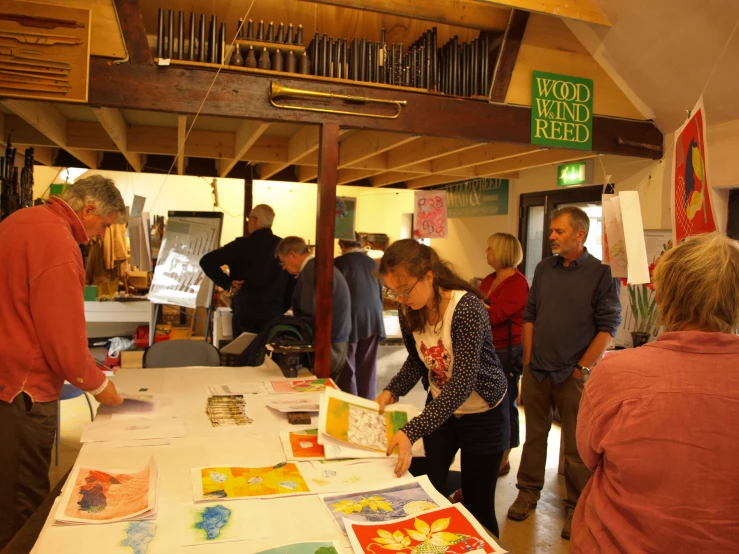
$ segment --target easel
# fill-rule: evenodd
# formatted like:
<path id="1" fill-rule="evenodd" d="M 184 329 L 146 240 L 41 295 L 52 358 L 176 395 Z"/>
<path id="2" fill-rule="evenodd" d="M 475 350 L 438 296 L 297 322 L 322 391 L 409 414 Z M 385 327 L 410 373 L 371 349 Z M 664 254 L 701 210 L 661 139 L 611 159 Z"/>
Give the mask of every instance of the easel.
<path id="1" fill-rule="evenodd" d="M 207 320 L 205 340 L 209 338 L 213 309 L 213 298 L 214 284 L 203 272 L 199 265 L 200 258 L 205 254 L 219 247 L 223 223 L 223 212 L 170 211 L 155 270 L 149 297 L 155 308 L 149 339 L 150 346 L 154 343 L 157 321 L 163 305 L 173 305 L 191 309 L 207 308 Z"/>

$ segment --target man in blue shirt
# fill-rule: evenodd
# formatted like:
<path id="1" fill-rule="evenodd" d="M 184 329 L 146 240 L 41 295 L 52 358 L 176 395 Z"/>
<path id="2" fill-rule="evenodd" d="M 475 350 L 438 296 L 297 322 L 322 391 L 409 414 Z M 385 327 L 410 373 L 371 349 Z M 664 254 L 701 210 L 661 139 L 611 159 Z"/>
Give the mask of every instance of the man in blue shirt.
<path id="1" fill-rule="evenodd" d="M 295 236 L 289 236 L 279 242 L 275 250 L 275 256 L 286 271 L 298 278 L 292 297 L 292 307 L 294 316 L 305 320 L 315 332 L 316 280 L 315 259 L 304 240 Z M 333 276 L 332 341 L 330 365 L 330 376 L 336 383 L 346 361 L 351 329 L 351 304 L 349 286 L 339 270 L 333 267 Z"/>
<path id="2" fill-rule="evenodd" d="M 610 267 L 588 253 L 584 246 L 590 223 L 588 216 L 579 208 L 569 206 L 553 211 L 549 239 L 554 256 L 542 260 L 536 268 L 525 311 L 522 337 L 524 369 L 522 387 L 526 417 L 526 439 L 517 478 L 518 497 L 508 510 L 508 519 L 523 521 L 536 506 L 544 483 L 548 436 L 555 405 L 561 418 L 567 497 L 565 504 L 567 516 L 562 533 L 562 538 L 569 539 L 572 518 L 579 496 L 592 474 L 580 459 L 576 442 L 576 427 L 580 398 L 591 367 L 597 363 L 615 335 L 621 320 L 620 281 L 612 278 Z"/>

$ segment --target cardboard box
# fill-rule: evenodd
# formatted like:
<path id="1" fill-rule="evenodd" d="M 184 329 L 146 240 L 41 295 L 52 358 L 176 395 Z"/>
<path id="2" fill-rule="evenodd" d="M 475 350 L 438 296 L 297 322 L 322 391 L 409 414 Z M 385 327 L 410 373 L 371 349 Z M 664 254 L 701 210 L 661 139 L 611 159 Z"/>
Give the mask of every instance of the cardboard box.
<path id="1" fill-rule="evenodd" d="M 145 351 L 143 350 L 138 350 L 136 351 L 125 351 L 121 352 L 120 363 L 120 367 L 123 369 L 136 369 L 143 368 L 143 359 Z"/>

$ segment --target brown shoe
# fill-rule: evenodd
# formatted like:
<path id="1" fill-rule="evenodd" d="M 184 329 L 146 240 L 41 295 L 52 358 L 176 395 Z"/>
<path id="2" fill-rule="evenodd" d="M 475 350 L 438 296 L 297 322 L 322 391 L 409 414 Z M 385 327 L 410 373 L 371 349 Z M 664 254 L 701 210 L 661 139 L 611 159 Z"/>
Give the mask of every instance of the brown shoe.
<path id="1" fill-rule="evenodd" d="M 571 510 L 567 512 L 566 518 L 561 534 L 562 539 L 570 540 L 571 532 L 572 521 L 574 513 L 575 512 Z"/>
<path id="2" fill-rule="evenodd" d="M 517 521 L 522 521 L 526 519 L 532 511 L 536 508 L 537 502 L 531 500 L 522 494 L 520 492 L 516 499 L 507 512 L 507 517 L 512 520 Z"/>
<path id="3" fill-rule="evenodd" d="M 506 475 L 510 472 L 511 468 L 510 464 L 509 462 L 502 466 L 499 470 L 498 477 L 500 477 Z"/>

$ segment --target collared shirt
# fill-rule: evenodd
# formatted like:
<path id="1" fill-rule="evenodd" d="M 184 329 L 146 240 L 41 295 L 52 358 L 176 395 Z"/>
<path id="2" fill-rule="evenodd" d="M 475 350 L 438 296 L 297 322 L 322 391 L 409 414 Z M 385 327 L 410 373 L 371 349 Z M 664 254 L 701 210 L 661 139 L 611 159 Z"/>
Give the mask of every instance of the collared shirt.
<path id="1" fill-rule="evenodd" d="M 555 256 L 542 260 L 537 266 L 524 313 L 524 322 L 534 323 L 533 347 L 530 364 L 533 375 L 541 381 L 549 374 L 554 384 L 559 384 L 568 379 L 579 360 L 599 332 L 607 332 L 614 337 L 621 320 L 620 280 L 612 278 L 610 267 L 588 253 L 586 248 L 582 255 L 565 267 L 561 256 Z"/>

